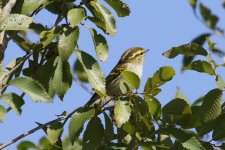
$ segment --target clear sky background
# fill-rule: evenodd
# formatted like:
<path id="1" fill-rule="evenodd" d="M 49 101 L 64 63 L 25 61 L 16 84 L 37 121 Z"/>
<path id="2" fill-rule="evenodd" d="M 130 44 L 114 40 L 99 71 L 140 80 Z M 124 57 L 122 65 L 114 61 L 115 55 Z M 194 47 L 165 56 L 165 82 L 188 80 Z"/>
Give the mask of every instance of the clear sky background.
<path id="1" fill-rule="evenodd" d="M 187 71 L 184 73 L 180 73 L 182 56 L 180 56 L 171 60 L 163 56 L 161 54 L 172 47 L 188 43 L 195 37 L 202 33 L 210 32 L 211 31 L 195 18 L 191 8 L 186 0 L 158 0 L 154 1 L 146 0 L 130 1 L 126 0 L 132 10 L 130 16 L 123 18 L 117 18 L 117 34 L 115 37 L 105 36 L 107 38 L 110 49 L 109 59 L 105 63 L 100 62 L 101 67 L 106 76 L 118 61 L 123 52 L 127 49 L 134 46 L 140 46 L 151 50 L 146 54 L 143 74 L 141 91 L 148 77 L 152 76 L 157 69 L 162 66 L 171 66 L 175 68 L 177 74 L 174 79 L 163 86 L 163 90 L 157 97 L 160 102 L 164 105 L 174 97 L 176 92 L 176 87 L 179 87 L 188 98 L 191 103 L 198 98 L 206 93 L 210 90 L 216 87 L 213 77 L 192 71 Z M 70 112 L 76 108 L 84 104 L 90 97 L 90 95 L 74 82 L 71 88 L 64 98 L 62 103 L 56 96 L 53 104 L 39 103 L 33 103 L 28 96 L 25 96 L 25 104 L 22 108 L 23 111 L 21 116 L 17 116 L 13 111 L 7 114 L 7 121 L 0 124 L 0 142 L 4 143 L 25 132 L 37 126 L 34 121 L 43 123 L 56 118 L 55 115 L 60 114 L 64 111 Z M 79 41 L 79 48 L 90 53 L 96 58 L 94 48 L 90 34 L 88 30 L 81 27 L 81 33 Z M 5 65 L 14 58 L 25 55 L 14 43 L 9 43 L 6 55 Z M 44 22 L 48 27 L 52 26 L 55 20 L 55 16 L 46 11 L 40 11 L 42 12 L 35 17 L 35 22 Z M 218 14 L 224 14 L 225 10 L 221 5 L 221 0 L 205 0 L 204 3 L 208 8 L 213 8 L 213 13 Z M 30 140 L 37 143 L 40 138 L 44 135 L 44 131 L 40 130 L 22 140 Z M 223 48 L 225 45 L 224 39 L 219 37 L 215 37 L 209 38 L 219 44 L 218 47 Z M 15 144 L 5 149 L 7 150 L 15 149 L 18 142 Z M 72 68 L 76 57 L 72 56 L 70 60 Z M 36 41 L 39 39 L 31 34 L 31 40 Z M 217 62 L 223 63 L 223 58 L 216 58 Z M 224 21 L 220 20 L 219 25 L 224 28 Z M 65 128 L 64 135 L 68 134 L 67 129 L 68 124 Z M 225 77 L 225 72 L 220 70 L 221 75 Z M 204 48 L 209 48 L 206 44 Z M 113 12 L 115 16 L 117 15 Z"/>

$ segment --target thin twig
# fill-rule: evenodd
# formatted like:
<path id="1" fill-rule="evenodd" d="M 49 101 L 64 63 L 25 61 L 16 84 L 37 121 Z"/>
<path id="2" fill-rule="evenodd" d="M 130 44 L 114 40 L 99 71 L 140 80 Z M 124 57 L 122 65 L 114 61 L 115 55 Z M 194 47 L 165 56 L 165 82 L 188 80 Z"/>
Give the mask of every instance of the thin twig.
<path id="1" fill-rule="evenodd" d="M 44 124 L 36 127 L 32 129 L 27 132 L 20 135 L 12 140 L 1 145 L 0 144 L 0 149 L 2 149 L 12 144 L 25 137 L 45 127 L 46 127 L 56 121 L 60 121 L 65 119 L 65 117 L 62 117 L 55 119 Z"/>
<path id="2" fill-rule="evenodd" d="M 74 78 L 74 81 L 87 92 L 92 95 L 94 94 L 94 92 L 88 88 L 78 79 Z"/>
<path id="3" fill-rule="evenodd" d="M 33 50 L 32 50 L 27 54 L 25 55 L 19 63 L 6 74 L 4 75 L 0 78 L 0 83 L 2 81 L 16 71 L 29 57 L 33 54 Z"/>

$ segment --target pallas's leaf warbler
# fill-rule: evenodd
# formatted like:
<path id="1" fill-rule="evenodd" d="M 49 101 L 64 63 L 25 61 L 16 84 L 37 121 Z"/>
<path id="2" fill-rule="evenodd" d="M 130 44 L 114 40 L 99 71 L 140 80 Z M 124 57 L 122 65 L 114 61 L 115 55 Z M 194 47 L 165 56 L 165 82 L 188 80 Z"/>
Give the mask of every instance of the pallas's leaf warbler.
<path id="1" fill-rule="evenodd" d="M 106 92 L 108 96 L 117 96 L 126 93 L 134 89 L 129 87 L 125 90 L 121 90 L 120 85 L 126 83 L 126 81 L 124 77 L 123 77 L 121 73 L 124 71 L 129 71 L 135 73 L 141 80 L 143 70 L 144 54 L 149 50 L 141 47 L 132 47 L 123 53 L 119 61 L 115 67 L 114 67 L 110 73 L 106 78 Z M 98 103 L 98 99 L 100 99 L 99 95 L 96 92 L 86 104 L 86 106 L 92 106 L 97 103 Z"/>

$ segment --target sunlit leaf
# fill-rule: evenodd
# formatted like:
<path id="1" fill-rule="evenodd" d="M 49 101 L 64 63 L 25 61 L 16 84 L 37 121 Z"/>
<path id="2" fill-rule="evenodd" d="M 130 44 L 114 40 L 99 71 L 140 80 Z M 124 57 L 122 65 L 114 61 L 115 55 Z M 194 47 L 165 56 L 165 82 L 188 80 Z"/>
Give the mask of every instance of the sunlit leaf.
<path id="1" fill-rule="evenodd" d="M 198 72 L 210 74 L 208 75 L 215 75 L 215 73 L 213 67 L 209 62 L 201 60 L 197 60 L 193 62 L 183 68 L 183 70 L 194 70 Z"/>
<path id="2" fill-rule="evenodd" d="M 28 29 L 29 25 L 32 23 L 33 19 L 34 18 L 30 17 L 20 14 L 10 14 L 10 15 L 3 19 L 0 23 L 0 30 L 24 30 Z"/>
<path id="3" fill-rule="evenodd" d="M 22 111 L 21 108 L 21 107 L 24 103 L 24 102 L 23 98 L 22 98 L 16 94 L 14 93 L 8 93 L 6 94 L 2 94 L 0 97 L 0 99 L 7 103 L 12 109 L 13 110 L 18 114 L 16 115 L 20 115 Z"/>
<path id="4" fill-rule="evenodd" d="M 98 0 L 93 0 L 88 3 L 84 3 L 89 7 L 89 9 L 93 14 L 96 17 L 90 17 L 88 18 L 92 21 L 107 34 L 114 36 L 116 33 L 116 22 L 110 11 L 104 6 L 101 4 L 100 4 Z"/>
<path id="5" fill-rule="evenodd" d="M 207 36 L 206 40 L 207 38 L 207 42 L 210 49 L 213 50 L 215 47 L 216 43 L 212 42 Z"/>
<path id="6" fill-rule="evenodd" d="M 53 84 L 53 88 L 55 92 L 59 95 L 60 99 L 62 100 L 64 96 L 71 86 L 72 84 L 73 79 L 72 74 L 70 70 L 70 66 L 68 62 L 66 61 L 63 62 L 60 57 L 59 59 L 58 57 L 57 65 L 54 75 L 53 79 L 52 80 Z"/>
<path id="7" fill-rule="evenodd" d="M 86 129 L 84 133 L 83 142 L 84 142 L 83 149 L 83 150 L 98 149 L 100 147 L 102 140 L 103 142 L 104 134 L 104 128 L 100 118 L 96 117 L 95 117 L 93 118 L 92 118 L 88 124 Z"/>
<path id="8" fill-rule="evenodd" d="M 62 59 L 63 61 L 68 59 L 71 55 L 76 46 L 77 46 L 77 42 L 79 37 L 79 29 L 78 27 L 74 28 L 67 27 L 65 32 L 64 32 L 62 36 L 59 40 L 58 44 L 57 48 L 58 46 L 59 55 Z"/>
<path id="9" fill-rule="evenodd" d="M 50 142 L 52 145 L 57 143 L 63 132 L 63 124 L 60 122 L 56 121 L 54 122 L 47 128 L 47 132 L 48 138 Z"/>
<path id="10" fill-rule="evenodd" d="M 77 133 L 78 133 L 80 129 L 82 129 L 83 126 L 85 122 L 91 118 L 93 115 L 94 117 L 95 111 L 96 110 L 92 109 L 90 110 L 89 110 L 85 112 L 79 112 L 74 115 L 69 124 L 69 133 L 70 139 L 72 143 L 78 138 Z"/>
<path id="11" fill-rule="evenodd" d="M 192 7 L 194 9 L 195 9 L 197 4 L 197 0 L 188 0 L 188 1 Z"/>
<path id="12" fill-rule="evenodd" d="M 114 109 L 114 120 L 116 124 L 119 128 L 125 123 L 128 121 L 131 115 L 131 110 L 130 106 L 128 102 L 123 100 L 118 100 Z"/>
<path id="13" fill-rule="evenodd" d="M 95 48 L 96 52 L 96 53 L 98 57 L 101 61 L 106 61 L 108 57 L 108 45 L 106 40 L 105 37 L 104 37 L 100 34 L 98 34 L 96 30 L 93 28 L 89 28 L 90 33 L 91 33 Z"/>
<path id="14" fill-rule="evenodd" d="M 104 96 L 106 93 L 105 85 L 105 81 L 104 74 L 103 74 L 97 61 L 90 55 L 84 52 L 79 50 L 75 50 L 76 56 L 77 54 L 78 59 L 82 65 L 87 75 L 88 79 L 89 82 L 94 89 L 100 96 Z"/>
<path id="15" fill-rule="evenodd" d="M 202 123 L 209 122 L 207 121 L 213 120 L 217 118 L 221 112 L 221 105 L 222 93 L 223 95 L 222 90 L 218 89 L 214 89 L 210 91 L 205 95 L 201 108 L 201 119 Z"/>
<path id="16" fill-rule="evenodd" d="M 16 6 L 18 7 L 13 7 L 13 12 L 25 14 L 27 15 L 31 13 L 40 7 L 48 3 L 50 1 L 48 0 L 24 0 L 20 1 L 20 0 L 16 2 Z"/>
<path id="17" fill-rule="evenodd" d="M 56 27 L 53 28 L 53 29 L 45 31 L 42 31 L 39 36 L 40 38 L 40 40 L 44 47 L 45 47 L 51 43 L 55 38 L 59 36 L 59 35 L 62 31 L 62 28 Z"/>
<path id="18" fill-rule="evenodd" d="M 219 89 L 220 88 L 221 89 L 225 88 L 225 83 L 223 79 L 220 75 L 217 75 L 216 78 L 216 83 Z"/>
<path id="19" fill-rule="evenodd" d="M 122 73 L 121 73 L 124 78 L 125 78 L 129 85 L 128 86 L 132 88 L 130 89 L 138 89 L 140 85 L 140 79 L 138 75 L 132 72 L 128 71 L 122 71 Z"/>
<path id="20" fill-rule="evenodd" d="M 70 10 L 69 10 L 67 14 L 68 21 L 69 21 L 73 28 L 74 27 L 76 26 L 83 21 L 86 15 L 85 9 L 83 8 L 75 8 Z"/>
<path id="21" fill-rule="evenodd" d="M 207 52 L 204 48 L 197 44 L 193 43 L 188 43 L 190 44 L 185 44 L 177 47 L 173 47 L 169 50 L 162 54 L 165 56 L 169 58 L 173 58 L 180 54 L 187 56 L 191 56 L 200 55 L 207 56 L 208 53 Z"/>
<path id="22" fill-rule="evenodd" d="M 128 5 L 121 0 L 105 0 L 105 2 L 109 4 L 115 11 L 119 17 L 122 17 L 129 16 L 130 12 L 130 9 Z"/>
<path id="23" fill-rule="evenodd" d="M 52 100 L 43 87 L 36 81 L 30 78 L 24 77 L 19 77 L 14 79 L 9 82 L 9 85 L 14 86 L 18 88 L 31 97 L 32 101 L 35 102 L 51 102 Z"/>
<path id="24" fill-rule="evenodd" d="M 158 87 L 164 84 L 169 81 L 173 78 L 174 75 L 175 77 L 175 71 L 172 67 L 168 66 L 163 66 L 165 67 L 162 67 L 154 73 L 153 77 L 149 78 L 148 79 L 145 85 L 144 92 L 151 94 L 152 94 L 153 96 L 157 94 L 159 93 L 155 91 L 158 91 Z M 155 92 L 156 94 L 154 94 Z"/>

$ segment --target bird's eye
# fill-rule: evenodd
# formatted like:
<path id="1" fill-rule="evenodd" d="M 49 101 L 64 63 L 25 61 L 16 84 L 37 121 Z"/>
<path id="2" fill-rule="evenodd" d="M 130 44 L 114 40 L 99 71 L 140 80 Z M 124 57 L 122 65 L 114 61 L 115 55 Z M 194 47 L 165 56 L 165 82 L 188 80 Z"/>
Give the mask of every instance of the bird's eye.
<path id="1" fill-rule="evenodd" d="M 145 53 L 141 52 L 140 55 L 143 55 Z"/>

